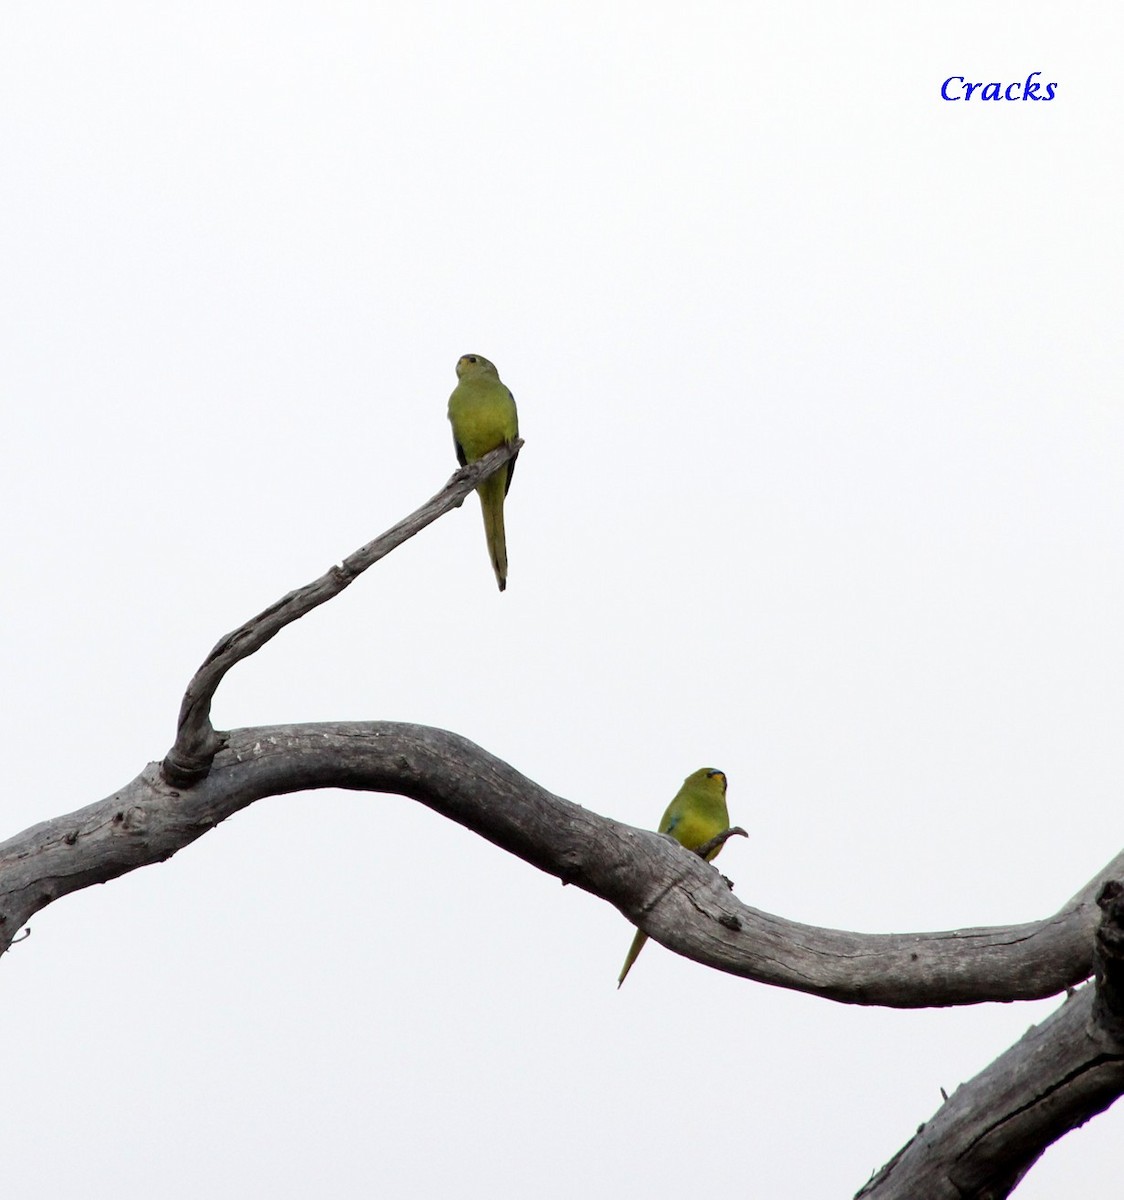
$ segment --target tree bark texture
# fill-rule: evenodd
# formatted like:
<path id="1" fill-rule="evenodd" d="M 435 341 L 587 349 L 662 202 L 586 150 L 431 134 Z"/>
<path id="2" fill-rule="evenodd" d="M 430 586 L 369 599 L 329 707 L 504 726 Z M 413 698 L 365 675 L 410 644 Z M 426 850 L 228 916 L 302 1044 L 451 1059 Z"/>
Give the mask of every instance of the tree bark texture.
<path id="1" fill-rule="evenodd" d="M 1118 884 L 1107 884 L 1100 895 L 1104 916 L 1097 935 L 1098 984 L 1088 984 L 1069 995 L 1063 1005 L 1040 1025 L 1031 1027 L 1019 1041 L 967 1084 L 958 1088 L 929 1122 L 921 1126 L 913 1139 L 857 1195 L 856 1200 L 995 1200 L 1008 1195 L 1051 1143 L 1108 1107 L 1124 1090 L 1124 1013 L 1116 987 L 1124 971 L 1124 909 Z M 1114 986 L 1104 987 L 1105 978 L 1115 978 Z"/>
<path id="2" fill-rule="evenodd" d="M 455 472 L 443 489 L 414 512 L 328 570 L 321 577 L 293 591 L 220 639 L 190 681 L 181 705 L 175 742 L 162 763 L 162 775 L 173 785 L 188 786 L 206 776 L 215 755 L 223 744 L 222 735 L 215 731 L 210 720 L 212 698 L 226 673 L 238 662 L 256 652 L 286 626 L 342 592 L 369 567 L 444 514 L 458 506 L 477 485 L 517 455 L 524 442 L 518 438 Z"/>
<path id="3" fill-rule="evenodd" d="M 414 799 L 547 873 L 605 900 L 662 945 L 697 962 L 752 980 L 852 1004 L 911 1008 L 1044 998 L 1085 982 L 1057 1011 L 952 1096 L 858 1195 L 867 1199 L 1005 1197 L 1048 1144 L 1114 1102 L 1124 1085 L 1124 851 L 1051 916 L 1021 925 L 908 934 L 862 934 L 803 925 L 756 909 L 739 900 L 715 868 L 668 837 L 626 825 L 550 792 L 454 732 L 386 721 L 273 726 L 216 732 L 210 723 L 210 702 L 225 673 L 291 622 L 344 589 L 361 571 L 459 503 L 481 479 L 502 467 L 522 443 L 512 444 L 463 469 L 428 504 L 306 587 L 296 590 L 220 640 L 186 689 L 175 744 L 162 763 L 151 763 L 133 780 L 104 800 L 35 826 L 0 844 L 0 953 L 6 952 L 31 916 L 60 897 L 169 857 L 243 808 L 266 797 L 326 787 L 395 793 Z"/>

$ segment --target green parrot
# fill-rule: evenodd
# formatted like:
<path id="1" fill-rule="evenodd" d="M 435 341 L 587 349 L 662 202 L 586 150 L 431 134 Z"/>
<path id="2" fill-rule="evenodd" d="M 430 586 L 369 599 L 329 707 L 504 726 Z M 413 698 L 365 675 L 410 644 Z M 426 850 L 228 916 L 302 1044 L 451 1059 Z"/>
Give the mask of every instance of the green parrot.
<path id="1" fill-rule="evenodd" d="M 665 812 L 659 826 L 659 832 L 669 834 L 690 850 L 695 850 L 729 828 L 729 821 L 726 800 L 727 779 L 722 771 L 711 768 L 702 768 L 689 775 Z M 618 989 L 624 981 L 649 935 L 638 930 L 634 938 L 618 979 Z M 707 855 L 707 861 L 713 859 L 721 849 L 721 844 Z"/>
<path id="2" fill-rule="evenodd" d="M 459 382 L 449 398 L 448 411 L 458 460 L 463 467 L 518 436 L 517 411 L 513 395 L 500 379 L 496 367 L 481 355 L 465 354 L 455 365 Z M 487 543 L 500 592 L 506 589 L 507 561 L 503 511 L 504 500 L 511 483 L 515 462 L 512 458 L 506 467 L 482 482 L 477 489 L 481 502 Z"/>

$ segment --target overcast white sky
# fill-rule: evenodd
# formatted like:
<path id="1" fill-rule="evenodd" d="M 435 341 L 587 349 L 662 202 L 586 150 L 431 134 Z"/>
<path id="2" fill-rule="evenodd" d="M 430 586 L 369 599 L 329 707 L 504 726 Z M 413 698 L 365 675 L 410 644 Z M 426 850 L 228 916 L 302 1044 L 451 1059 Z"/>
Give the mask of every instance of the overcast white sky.
<path id="1" fill-rule="evenodd" d="M 455 465 L 444 409 L 460 353 L 487 354 L 516 394 L 526 445 L 508 502 L 510 590 L 497 594 L 473 500 L 233 672 L 215 705 L 220 726 L 350 718 L 422 721 L 466 734 L 552 790 L 615 818 L 651 827 L 687 772 L 706 764 L 728 772 L 731 816 L 752 832 L 722 858 L 745 902 L 805 922 L 878 932 L 1031 920 L 1055 910 L 1123 844 L 1124 405 L 1120 402 L 1122 15 L 1118 4 L 482 3 L 5 3 L 0 3 L 0 334 L 4 782 L 1 837 L 106 795 L 168 749 L 184 684 L 219 635 L 380 532 L 441 486 Z M 651 944 L 619 994 L 614 983 L 632 931 L 620 915 L 402 798 L 325 792 L 264 801 L 167 862 L 50 906 L 0 966 L 4 1091 L 0 1160 L 7 1197 L 239 1196 L 848 1197 L 940 1103 L 1057 1003 L 909 1013 L 852 1009 L 707 972 Z M 1052 1149 L 1019 1191 L 1021 1200 L 1090 1194 L 1119 1178 L 1124 1112 L 1112 1111 Z M 942 102 L 946 76 L 1014 82 L 1035 71 L 1060 85 L 1053 103 Z"/>

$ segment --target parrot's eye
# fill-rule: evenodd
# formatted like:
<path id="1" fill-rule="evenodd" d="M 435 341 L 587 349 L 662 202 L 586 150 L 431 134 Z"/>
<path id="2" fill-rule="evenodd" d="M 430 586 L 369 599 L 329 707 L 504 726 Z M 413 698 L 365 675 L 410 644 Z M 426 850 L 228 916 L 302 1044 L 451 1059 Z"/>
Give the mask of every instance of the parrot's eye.
<path id="1" fill-rule="evenodd" d="M 475 364 L 477 361 L 477 357 L 473 355 L 466 356 L 468 362 Z"/>

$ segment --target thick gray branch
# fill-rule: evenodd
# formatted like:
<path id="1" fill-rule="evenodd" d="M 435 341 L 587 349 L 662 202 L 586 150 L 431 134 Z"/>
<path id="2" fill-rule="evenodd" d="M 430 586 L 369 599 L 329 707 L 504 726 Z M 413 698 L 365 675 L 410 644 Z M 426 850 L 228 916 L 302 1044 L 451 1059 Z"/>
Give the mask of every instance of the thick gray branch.
<path id="1" fill-rule="evenodd" d="M 1042 1024 L 1030 1028 L 1024 1037 L 974 1079 L 957 1089 L 928 1124 L 857 1194 L 865 1200 L 995 1200 L 1007 1196 L 1049 1145 L 1109 1106 L 1124 1092 L 1124 998 L 1118 989 L 1124 969 L 1124 906 L 1120 884 L 1107 884 L 1099 897 L 1103 915 L 1097 934 L 1097 983 L 1082 987 Z"/>
<path id="2" fill-rule="evenodd" d="M 196 672 L 187 689 L 181 705 L 175 742 L 162 763 L 162 775 L 172 786 L 187 787 L 205 777 L 224 737 L 213 729 L 210 718 L 212 698 L 226 673 L 238 662 L 257 651 L 286 626 L 340 593 L 368 568 L 451 509 L 456 508 L 475 487 L 517 454 L 524 442 L 518 438 L 457 471 L 441 491 L 406 518 L 329 569 L 322 577 L 288 594 L 219 640 Z"/>
<path id="3" fill-rule="evenodd" d="M 161 764 L 150 764 L 135 780 L 107 799 L 34 827 L 0 845 L 0 955 L 8 949 L 29 917 L 63 895 L 167 858 L 245 806 L 269 796 L 326 787 L 397 793 L 414 798 L 520 858 L 611 903 L 649 935 L 682 955 L 732 974 L 849 1003 L 917 1007 L 1042 998 L 1096 974 L 1096 979 L 945 1103 L 934 1119 L 860 1192 L 871 1200 L 912 1197 L 985 1200 L 1007 1195 L 1048 1144 L 1110 1104 L 1124 1089 L 1124 856 L 1119 855 L 1051 918 L 1018 926 L 900 935 L 864 935 L 797 924 L 743 905 L 713 867 L 669 838 L 633 828 L 554 796 L 469 741 L 438 729 L 391 723 L 348 723 L 215 731 L 210 720 L 211 699 L 227 671 L 297 619 L 342 591 L 368 567 L 462 501 L 476 485 L 519 452 L 518 441 L 457 472 L 442 491 L 408 517 L 306 586 L 289 594 L 220 640 L 191 680 L 182 704 L 175 743 Z"/>
<path id="4" fill-rule="evenodd" d="M 267 796 L 325 787 L 391 792 L 412 797 L 524 860 L 615 905 L 627 918 L 669 948 L 699 962 L 751 979 L 851 1003 L 913 1007 L 1041 998 L 1090 977 L 1098 912 L 1095 898 L 1105 878 L 1124 876 L 1123 854 L 1059 912 L 1044 920 L 1016 926 L 931 933 L 867 935 L 801 925 L 748 907 L 731 893 L 716 870 L 669 838 L 630 827 L 553 795 L 467 740 L 439 729 L 395 723 L 342 723 L 232 730 L 208 777 L 186 791 L 172 788 L 154 765 L 109 799 L 33 828 L 0 845 L 0 950 L 33 913 L 61 895 L 168 857 L 246 805 Z"/>
<path id="5" fill-rule="evenodd" d="M 799 925 L 743 905 L 715 869 L 670 838 L 632 828 L 551 794 L 501 761 L 455 734 L 425 727 L 390 723 L 342 723 L 231 730 L 207 777 L 185 791 L 170 787 L 156 763 L 108 799 L 28 830 L 0 845 L 0 951 L 6 950 L 31 915 L 62 895 L 167 858 L 245 806 L 268 796 L 324 787 L 399 793 L 416 799 L 537 867 L 603 898 L 671 949 L 701 962 L 751 979 L 854 1003 L 910 1007 L 1043 997 L 1096 973 L 1100 987 L 1087 986 L 947 1102 L 930 1123 L 859 1193 L 870 1200 L 926 1196 L 938 1200 L 1005 1196 L 1048 1144 L 1110 1104 L 1124 1089 L 1124 1049 L 1119 1038 L 1124 889 L 1107 879 L 1124 875 L 1124 854 L 1118 857 L 1054 917 L 1022 926 L 903 935 L 864 935 Z"/>

